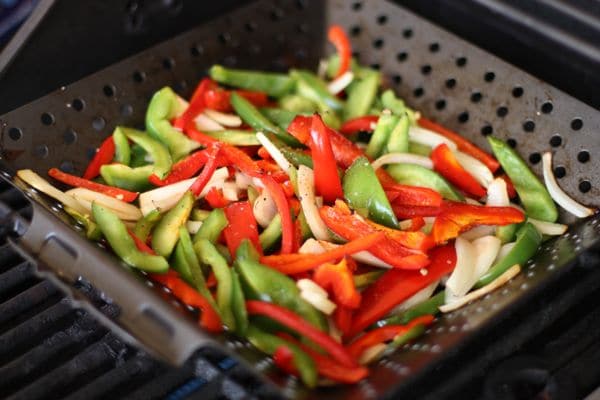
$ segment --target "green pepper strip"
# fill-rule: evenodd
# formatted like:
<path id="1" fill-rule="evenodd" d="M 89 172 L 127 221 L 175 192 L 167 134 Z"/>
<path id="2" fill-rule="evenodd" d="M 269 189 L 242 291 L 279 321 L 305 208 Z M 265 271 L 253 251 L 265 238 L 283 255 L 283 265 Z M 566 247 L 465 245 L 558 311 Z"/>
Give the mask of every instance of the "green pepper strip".
<path id="1" fill-rule="evenodd" d="M 136 192 L 143 192 L 153 187 L 148 180 L 149 176 L 153 173 L 154 167 L 150 165 L 133 168 L 123 164 L 105 164 L 100 169 L 100 174 L 107 184 L 124 189 Z"/>
<path id="2" fill-rule="evenodd" d="M 363 288 L 375 282 L 385 271 L 373 271 L 353 276 L 354 284 L 357 288 Z"/>
<path id="3" fill-rule="evenodd" d="M 245 292 L 247 298 L 272 302 L 295 312 L 315 327 L 323 331 L 327 331 L 327 323 L 322 314 L 315 308 L 300 297 L 300 292 L 296 285 L 294 280 L 276 270 L 260 264 L 251 254 L 254 253 L 252 244 L 248 240 L 244 240 L 238 248 L 234 265 L 240 276 L 244 284 Z"/>
<path id="4" fill-rule="evenodd" d="M 298 147 L 300 144 L 295 138 L 282 129 L 275 125 L 263 115 L 260 112 L 254 105 L 234 92 L 233 91 L 230 98 L 231 104 L 235 111 L 242 119 L 245 122 L 257 131 L 261 131 L 273 133 L 277 138 L 292 146 Z"/>
<path id="5" fill-rule="evenodd" d="M 279 97 L 289 92 L 293 89 L 295 84 L 294 80 L 287 75 L 278 73 L 260 72 L 247 70 L 229 69 L 219 65 L 215 65 L 208 70 L 211 78 L 220 83 L 239 88 L 250 90 L 263 92 L 272 97 Z"/>
<path id="6" fill-rule="evenodd" d="M 115 130 L 120 130 L 126 137 L 142 147 L 152 159 L 154 167 L 153 173 L 157 175 L 162 180 L 170 171 L 172 164 L 172 159 L 167 148 L 165 148 L 161 142 L 153 139 L 144 132 L 129 128 L 119 127 Z"/>
<path id="7" fill-rule="evenodd" d="M 346 172 L 343 179 L 343 189 L 344 195 L 351 207 L 364 217 L 368 218 L 377 223 L 393 228 L 397 228 L 398 222 L 387 197 L 372 167 L 367 158 L 363 157 L 359 157 L 353 163 Z"/>
<path id="8" fill-rule="evenodd" d="M 432 148 L 428 146 L 419 143 L 409 142 L 409 152 L 415 154 L 422 155 L 427 157 L 431 154 L 432 150 Z"/>
<path id="9" fill-rule="evenodd" d="M 122 130 L 117 127 L 113 133 L 113 139 L 115 146 L 115 152 L 114 161 L 125 165 L 129 165 L 131 157 L 131 151 L 127 137 L 123 134 Z"/>
<path id="10" fill-rule="evenodd" d="M 508 144 L 501 140 L 490 136 L 488 140 L 497 159 L 506 173 L 510 177 L 528 216 L 537 219 L 550 222 L 555 222 L 558 217 L 558 211 L 553 201 L 545 187 L 539 180 L 522 159 Z"/>
<path id="11" fill-rule="evenodd" d="M 147 153 L 139 144 L 133 143 L 130 147 L 131 154 L 130 161 L 130 167 L 135 168 L 143 166 L 151 165 L 151 160 L 147 157 Z"/>
<path id="12" fill-rule="evenodd" d="M 223 131 L 218 131 L 202 132 L 206 135 L 212 137 L 221 141 L 228 144 L 236 146 L 253 146 L 261 144 L 257 138 L 255 132 L 242 130 L 221 130 Z"/>
<path id="13" fill-rule="evenodd" d="M 166 273 L 169 268 L 168 262 L 164 257 L 143 253 L 138 250 L 125 225 L 117 216 L 107 209 L 94 202 L 92 204 L 92 211 L 94 219 L 113 250 L 123 261 L 129 265 L 148 272 L 157 273 Z"/>
<path id="14" fill-rule="evenodd" d="M 291 70 L 290 75 L 297 80 L 297 93 L 316 103 L 321 111 L 331 109 L 337 112 L 343 110 L 343 103 L 328 91 L 327 84 L 310 71 L 302 70 Z"/>
<path id="15" fill-rule="evenodd" d="M 424 167 L 412 164 L 395 164 L 387 167 L 387 172 L 398 182 L 402 184 L 414 186 L 430 188 L 438 192 L 446 199 L 457 201 L 461 201 L 465 198 L 442 177 L 437 173 Z"/>
<path id="16" fill-rule="evenodd" d="M 180 237 L 173 254 L 173 268 L 181 274 L 182 278 L 192 284 L 207 300 L 216 311 L 219 310 L 207 286 L 200 263 L 193 247 L 190 235 L 185 226 L 182 226 L 179 231 Z"/>
<path id="17" fill-rule="evenodd" d="M 264 107 L 259 109 L 262 115 L 278 126 L 282 129 L 286 130 L 289 125 L 292 121 L 299 113 L 281 108 L 272 108 Z"/>
<path id="18" fill-rule="evenodd" d="M 193 241 L 195 245 L 200 239 L 205 239 L 212 243 L 216 243 L 224 228 L 228 225 L 228 221 L 222 208 L 217 208 L 210 212 L 210 213 L 203 222 L 199 229 L 195 235 Z"/>
<path id="19" fill-rule="evenodd" d="M 400 152 L 404 153 L 409 151 L 409 129 L 410 123 L 408 115 L 406 113 L 402 113 L 396 125 L 389 135 L 389 139 L 386 145 L 386 153 Z"/>
<path id="20" fill-rule="evenodd" d="M 279 337 L 266 332 L 251 324 L 248 326 L 247 335 L 249 341 L 260 350 L 272 356 L 278 348 L 282 346 L 286 347 L 293 353 L 293 363 L 300 375 L 301 379 L 305 385 L 311 388 L 316 386 L 318 376 L 315 364 L 311 357 L 294 344 L 286 341 Z"/>
<path id="21" fill-rule="evenodd" d="M 190 139 L 184 134 L 173 127 L 169 121 L 176 116 L 178 107 L 178 100 L 176 95 L 170 88 L 165 87 L 154 94 L 147 109 L 146 118 L 146 128 L 151 136 L 165 144 L 168 148 L 174 161 L 177 161 L 202 145 Z M 156 174 L 162 179 L 165 175 Z M 154 159 L 155 163 L 158 160 Z"/>
<path id="22" fill-rule="evenodd" d="M 248 317 L 245 305 L 245 297 L 242 288 L 239 276 L 235 270 L 231 270 L 232 282 L 232 307 L 233 313 L 235 320 L 236 332 L 238 335 L 245 336 L 248 328 Z"/>
<path id="23" fill-rule="evenodd" d="M 416 116 L 414 111 L 406 106 L 403 100 L 397 97 L 391 89 L 388 89 L 382 94 L 381 99 L 382 104 L 384 108 L 389 109 L 392 113 L 397 115 L 401 115 L 405 113 L 408 115 L 410 123 L 415 124 L 416 122 Z"/>
<path id="24" fill-rule="evenodd" d="M 309 99 L 305 97 L 298 94 L 289 94 L 279 99 L 278 103 L 282 110 L 286 112 L 302 113 L 310 115 L 318 110 L 319 106 Z M 287 129 L 287 125 L 281 128 L 283 129 Z"/>
<path id="25" fill-rule="evenodd" d="M 195 199 L 193 194 L 188 190 L 174 207 L 168 211 L 158 223 L 153 232 L 152 241 L 152 247 L 157 254 L 167 257 L 171 254 L 179 237 L 179 228 L 185 224 L 193 207 Z"/>
<path id="26" fill-rule="evenodd" d="M 300 150 L 293 149 L 286 146 L 283 146 L 278 148 L 287 160 L 295 166 L 304 165 L 312 169 L 313 165 L 312 157 L 308 154 Z"/>
<path id="27" fill-rule="evenodd" d="M 94 241 L 98 241 L 101 237 L 102 233 L 96 223 L 92 221 L 89 215 L 82 214 L 75 210 L 69 207 L 65 206 L 64 209 L 69 215 L 85 228 L 87 238 Z"/>
<path id="28" fill-rule="evenodd" d="M 218 307 L 221 313 L 223 322 L 230 330 L 235 331 L 236 327 L 232 304 L 233 302 L 233 286 L 231 270 L 226 261 L 211 242 L 206 239 L 200 239 L 194 245 L 194 249 L 198 257 L 203 264 L 210 266 L 218 283 L 217 288 L 217 301 Z"/>
<path id="29" fill-rule="evenodd" d="M 405 344 L 417 338 L 422 335 L 425 331 L 425 325 L 420 324 L 413 327 L 405 333 L 397 336 L 392 342 L 388 344 L 385 351 L 383 355 L 388 354 L 394 351 Z"/>
<path id="30" fill-rule="evenodd" d="M 211 211 L 201 209 L 197 208 L 194 208 L 189 218 L 195 221 L 205 221 L 208 217 L 210 215 Z"/>
<path id="31" fill-rule="evenodd" d="M 264 250 L 268 250 L 276 244 L 280 239 L 282 234 L 281 227 L 281 218 L 279 214 L 277 214 L 259 236 L 260 245 Z"/>
<path id="32" fill-rule="evenodd" d="M 146 243 L 151 231 L 156 224 L 161 219 L 162 215 L 159 211 L 155 209 L 136 222 L 135 226 L 134 231 L 135 236 L 139 238 L 142 242 Z"/>
<path id="33" fill-rule="evenodd" d="M 373 71 L 360 80 L 352 84 L 347 90 L 348 96 L 343 112 L 344 119 L 345 121 L 362 116 L 367 115 L 371 108 L 375 100 L 380 81 L 380 76 L 379 72 Z"/>
<path id="34" fill-rule="evenodd" d="M 382 155 L 391 133 L 398 123 L 399 117 L 395 115 L 384 115 L 379 118 L 378 122 L 365 151 L 365 154 L 372 159 L 375 159 Z"/>
<path id="35" fill-rule="evenodd" d="M 531 223 L 526 223 L 518 230 L 514 247 L 501 259 L 490 268 L 487 273 L 482 276 L 475 285 L 475 289 L 489 284 L 505 272 L 511 267 L 516 264 L 523 265 L 532 257 L 533 257 L 542 241 L 542 236 Z"/>
<path id="36" fill-rule="evenodd" d="M 437 314 L 439 306 L 443 305 L 445 302 L 445 291 L 440 291 L 435 295 L 411 307 L 399 314 L 391 316 L 385 319 L 378 321 L 372 328 L 382 327 L 388 325 L 406 325 L 415 318 L 426 315 L 433 315 Z"/>

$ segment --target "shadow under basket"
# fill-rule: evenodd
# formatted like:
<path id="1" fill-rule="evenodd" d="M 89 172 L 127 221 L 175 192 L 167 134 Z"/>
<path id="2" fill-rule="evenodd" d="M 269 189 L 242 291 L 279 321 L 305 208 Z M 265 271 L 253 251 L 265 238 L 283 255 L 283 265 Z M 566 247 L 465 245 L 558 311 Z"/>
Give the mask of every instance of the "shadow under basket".
<path id="1" fill-rule="evenodd" d="M 392 3 L 381 0 L 357 1 L 258 1 L 125 60 L 0 117 L 0 163 L 2 178 L 18 186 L 33 203 L 33 218 L 22 222 L 19 236 L 10 241 L 37 265 L 39 274 L 50 277 L 87 308 L 93 308 L 77 290 L 75 283 L 88 282 L 120 309 L 112 321 L 103 316 L 103 321 L 142 347 L 172 363 L 181 364 L 201 347 L 240 357 L 269 389 L 262 394 L 277 397 L 370 399 L 393 395 L 398 389 L 437 366 L 496 321 L 536 297 L 544 287 L 560 278 L 581 254 L 597 243 L 600 237 L 600 219 L 596 216 L 576 223 L 563 214 L 562 222 L 572 223 L 567 234 L 544 243 L 537 256 L 524 265 L 522 273 L 501 288 L 463 308 L 440 316 L 421 338 L 371 366 L 371 375 L 359 384 L 307 390 L 299 382 L 278 372 L 269 360 L 246 343 L 223 336 L 216 337 L 203 332 L 194 322 L 195 312 L 171 299 L 168 292 L 150 282 L 143 274 L 132 271 L 98 245 L 87 240 L 58 204 L 21 183 L 14 174 L 17 169 L 30 168 L 44 176 L 49 168 L 57 166 L 66 172 L 81 174 L 100 143 L 118 124 L 143 128 L 145 110 L 153 92 L 167 85 L 186 98 L 210 66 L 217 63 L 232 67 L 277 71 L 298 67 L 316 69 L 319 59 L 334 52 L 326 37 L 327 26 L 336 22 L 349 31 L 356 58 L 362 63 L 382 71 L 385 85 L 391 88 L 412 107 L 488 149 L 485 136 L 492 134 L 508 141 L 522 155 L 536 174 L 541 175 L 541 153 L 550 150 L 554 153 L 555 172 L 563 189 L 583 204 L 593 204 L 600 196 L 600 165 L 599 150 L 600 114 L 595 110 Z"/>

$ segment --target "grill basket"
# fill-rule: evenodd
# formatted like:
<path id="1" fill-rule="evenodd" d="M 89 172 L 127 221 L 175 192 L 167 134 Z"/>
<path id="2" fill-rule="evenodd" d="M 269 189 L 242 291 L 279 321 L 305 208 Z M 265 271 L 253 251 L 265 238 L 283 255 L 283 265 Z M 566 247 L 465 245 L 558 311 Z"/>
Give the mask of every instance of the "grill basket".
<path id="1" fill-rule="evenodd" d="M 544 243 L 537 257 L 524 266 L 523 272 L 504 287 L 463 308 L 440 317 L 422 338 L 376 364 L 369 378 L 357 385 L 307 391 L 293 379 L 277 373 L 270 361 L 241 342 L 225 337 L 210 338 L 190 323 L 193 312 L 171 300 L 175 307 L 163 300 L 169 295 L 139 274 L 128 271 L 117 259 L 86 240 L 78 226 L 51 200 L 31 190 L 14 177 L 15 170 L 28 167 L 43 175 L 50 167 L 59 166 L 63 171 L 81 174 L 99 143 L 119 124 L 143 128 L 145 109 L 153 93 L 167 84 L 187 98 L 197 82 L 214 62 L 233 67 L 284 71 L 299 66 L 314 69 L 322 56 L 333 51 L 326 41 L 327 25 L 338 22 L 350 32 L 357 59 L 382 71 L 387 84 L 416 109 L 487 148 L 485 136 L 491 134 L 509 140 L 537 174 L 541 175 L 540 153 L 553 150 L 555 172 L 564 191 L 585 204 L 595 204 L 600 195 L 598 140 L 593 136 L 600 131 L 600 115 L 595 110 L 393 4 L 384 0 L 356 1 L 259 1 L 114 65 L 0 117 L 0 162 L 3 178 L 19 186 L 33 202 L 33 216 L 26 231 L 12 243 L 38 264 L 39 273 L 60 278 L 61 287 L 87 306 L 86 300 L 72 285 L 90 282 L 120 309 L 113 322 L 102 316 L 105 322 L 171 362 L 181 365 L 197 348 L 206 347 L 240 354 L 253 370 L 261 371 L 278 388 L 269 393 L 288 397 L 341 398 L 366 399 L 392 395 L 399 388 L 426 373 L 513 310 L 531 300 L 542 288 L 559 279 L 585 250 L 597 244 L 600 232 L 598 216 L 573 224 L 566 235 Z M 561 215 L 563 222 L 573 222 L 565 215 Z"/>

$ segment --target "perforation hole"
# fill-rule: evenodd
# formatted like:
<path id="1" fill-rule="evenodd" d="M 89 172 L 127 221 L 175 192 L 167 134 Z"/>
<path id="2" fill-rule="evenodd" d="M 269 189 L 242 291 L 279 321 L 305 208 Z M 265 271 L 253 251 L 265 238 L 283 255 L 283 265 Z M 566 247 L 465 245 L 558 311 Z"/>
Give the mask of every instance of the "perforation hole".
<path id="1" fill-rule="evenodd" d="M 372 63 L 374 64 L 370 64 L 370 68 L 374 69 L 375 70 L 379 70 L 381 69 L 381 65 L 378 63 Z"/>
<path id="2" fill-rule="evenodd" d="M 437 53 L 440 49 L 440 45 L 436 42 L 429 44 L 429 51 L 432 53 Z"/>
<path id="3" fill-rule="evenodd" d="M 11 140 L 16 141 L 20 140 L 21 139 L 23 135 L 21 129 L 15 127 L 11 127 L 8 131 L 8 135 Z"/>
<path id="4" fill-rule="evenodd" d="M 418 87 L 414 89 L 413 93 L 414 97 L 418 98 L 423 96 L 424 94 L 425 93 L 423 88 L 422 87 Z"/>
<path id="5" fill-rule="evenodd" d="M 482 94 L 479 92 L 476 92 L 472 93 L 470 98 L 471 100 L 471 102 L 476 103 L 480 102 L 482 98 Z"/>
<path id="6" fill-rule="evenodd" d="M 540 154 L 536 152 L 537 153 L 531 153 L 529 156 L 529 160 L 531 164 L 536 164 L 540 162 L 541 160 L 541 156 Z"/>
<path id="7" fill-rule="evenodd" d="M 555 177 L 559 179 L 563 178 L 566 174 L 566 170 L 564 166 L 558 166 L 554 168 L 554 173 Z"/>
<path id="8" fill-rule="evenodd" d="M 396 57 L 399 62 L 403 62 L 407 60 L 408 58 L 408 53 L 404 51 L 403 52 L 399 52 Z"/>
<path id="9" fill-rule="evenodd" d="M 501 106 L 497 108 L 496 112 L 497 116 L 502 118 L 506 116 L 508 113 L 508 108 L 504 106 Z"/>
<path id="10" fill-rule="evenodd" d="M 352 9 L 355 11 L 360 11 L 362 8 L 362 3 L 360 2 L 354 2 L 352 5 Z"/>
<path id="11" fill-rule="evenodd" d="M 75 143 L 77 140 L 77 135 L 76 131 L 71 128 L 69 128 L 64 132 L 63 136 L 63 140 L 65 144 L 69 145 Z"/>
<path id="12" fill-rule="evenodd" d="M 44 145 L 38 145 L 33 148 L 33 149 L 32 153 L 34 157 L 42 159 L 47 157 L 49 153 L 49 151 L 48 146 Z"/>
<path id="13" fill-rule="evenodd" d="M 304 23 L 297 25 L 297 31 L 302 34 L 305 34 L 309 32 L 310 28 L 308 24 Z"/>
<path id="14" fill-rule="evenodd" d="M 459 67 L 464 67 L 467 63 L 467 58 L 465 57 L 460 57 L 456 59 L 456 65 Z"/>
<path id="15" fill-rule="evenodd" d="M 584 150 L 583 150 L 578 153 L 577 158 L 580 163 L 585 163 L 589 161 L 590 159 L 590 155 L 588 151 Z"/>
<path id="16" fill-rule="evenodd" d="M 562 138 L 559 134 L 552 136 L 549 142 L 552 147 L 559 147 L 562 143 Z"/>
<path id="17" fill-rule="evenodd" d="M 402 79 L 401 75 L 397 74 L 395 75 L 393 75 L 392 79 L 395 85 L 400 85 L 402 81 Z"/>
<path id="18" fill-rule="evenodd" d="M 359 36 L 362 30 L 362 29 L 360 26 L 356 25 L 351 27 L 350 32 L 351 36 L 355 37 Z"/>
<path id="19" fill-rule="evenodd" d="M 109 84 L 108 84 L 103 87 L 103 92 L 106 97 L 110 97 L 114 96 L 116 90 L 114 86 Z"/>
<path id="20" fill-rule="evenodd" d="M 442 99 L 438 99 L 435 104 L 435 108 L 440 111 L 444 109 L 445 109 L 446 105 L 446 100 Z"/>
<path id="21" fill-rule="evenodd" d="M 508 139 L 507 140 L 507 144 L 512 148 L 516 148 L 517 146 L 517 141 L 515 139 L 511 138 L 510 138 Z"/>
<path id="22" fill-rule="evenodd" d="M 512 93 L 513 97 L 518 98 L 522 97 L 523 93 L 524 95 L 524 90 L 522 87 L 518 86 L 517 86 L 513 88 Z"/>
<path id="23" fill-rule="evenodd" d="M 571 121 L 571 128 L 576 131 L 580 130 L 583 126 L 583 122 L 581 118 L 576 118 Z"/>
<path id="24" fill-rule="evenodd" d="M 92 126 L 96 131 L 100 131 L 105 128 L 106 123 L 105 119 L 102 117 L 95 117 L 92 122 Z"/>
<path id="25" fill-rule="evenodd" d="M 535 123 L 531 120 L 527 120 L 523 123 L 523 127 L 524 131 L 529 132 L 533 132 L 535 129 Z"/>
<path id="26" fill-rule="evenodd" d="M 68 160 L 67 160 L 60 163 L 59 168 L 61 170 L 64 172 L 69 173 L 73 173 L 74 171 L 74 166 L 72 162 Z"/>
<path id="27" fill-rule="evenodd" d="M 495 73 L 490 71 L 484 74 L 484 80 L 487 82 L 492 82 L 495 78 Z"/>
<path id="28" fill-rule="evenodd" d="M 47 126 L 52 125 L 55 121 L 53 114 L 52 114 L 48 112 L 44 112 L 43 114 L 42 112 L 40 119 L 42 123 L 42 124 Z"/>
<path id="29" fill-rule="evenodd" d="M 481 134 L 484 136 L 488 136 L 492 134 L 493 132 L 493 127 L 490 125 L 484 125 L 481 129 Z"/>
<path id="30" fill-rule="evenodd" d="M 284 16 L 285 15 L 282 9 L 276 8 L 271 11 L 270 16 L 271 20 L 276 21 L 281 20 Z"/>
<path id="31" fill-rule="evenodd" d="M 140 83 L 144 81 L 146 77 L 146 76 L 145 72 L 137 70 L 135 70 L 132 76 L 134 81 L 138 83 Z"/>
<path id="32" fill-rule="evenodd" d="M 85 105 L 84 101 L 82 99 L 76 98 L 71 103 L 71 107 L 76 111 L 81 111 L 84 109 Z"/>
<path id="33" fill-rule="evenodd" d="M 225 32 L 226 33 L 220 33 L 218 36 L 218 40 L 221 44 L 225 45 L 226 44 L 231 40 L 231 36 L 229 33 Z"/>
<path id="34" fill-rule="evenodd" d="M 383 25 L 387 23 L 388 19 L 389 18 L 385 15 L 381 15 L 377 17 L 377 22 L 379 25 Z"/>
<path id="35" fill-rule="evenodd" d="M 382 48 L 384 44 L 384 40 L 381 38 L 377 38 L 377 39 L 373 41 L 373 47 L 377 49 L 378 49 Z"/>
<path id="36" fill-rule="evenodd" d="M 122 104 L 120 108 L 120 114 L 123 116 L 127 117 L 132 115 L 133 113 L 133 109 L 132 105 L 128 104 Z"/>
<path id="37" fill-rule="evenodd" d="M 591 190 L 592 186 L 590 182 L 586 180 L 583 181 L 579 183 L 579 188 L 580 192 L 585 193 L 589 192 Z"/>
<path id="38" fill-rule="evenodd" d="M 421 72 L 422 74 L 427 76 L 428 75 L 432 72 L 432 67 L 429 65 L 423 65 L 421 68 Z"/>
<path id="39" fill-rule="evenodd" d="M 250 33 L 255 31 L 257 27 L 257 25 L 255 22 L 251 21 L 249 22 L 247 22 L 244 26 L 245 30 Z"/>
<path id="40" fill-rule="evenodd" d="M 169 57 L 163 59 L 162 64 L 163 68 L 167 70 L 171 70 L 175 66 L 175 62 L 173 58 Z"/>
<path id="41" fill-rule="evenodd" d="M 455 87 L 457 82 L 456 79 L 452 78 L 446 80 L 445 85 L 447 88 L 451 89 Z"/>
<path id="42" fill-rule="evenodd" d="M 466 110 L 458 115 L 458 121 L 461 123 L 466 123 L 469 119 L 469 114 Z"/>
<path id="43" fill-rule="evenodd" d="M 541 112 L 545 114 L 548 114 L 552 112 L 553 108 L 553 104 L 550 102 L 546 102 L 542 104 L 541 108 Z"/>
<path id="44" fill-rule="evenodd" d="M 413 35 L 413 30 L 409 28 L 403 30 L 403 37 L 406 39 L 410 39 Z"/>

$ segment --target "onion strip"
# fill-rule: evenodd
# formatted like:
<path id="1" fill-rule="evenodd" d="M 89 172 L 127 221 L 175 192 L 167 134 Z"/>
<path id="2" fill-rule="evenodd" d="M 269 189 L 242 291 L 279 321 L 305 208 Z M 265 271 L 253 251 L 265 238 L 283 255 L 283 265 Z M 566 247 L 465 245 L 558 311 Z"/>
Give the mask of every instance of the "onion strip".
<path id="1" fill-rule="evenodd" d="M 95 202 L 109 209 L 119 216 L 120 219 L 130 221 L 136 221 L 143 217 L 139 208 L 131 204 L 122 201 L 110 196 L 83 188 L 75 188 L 65 192 L 74 198 L 78 201 L 91 212 L 91 204 Z"/>
<path id="2" fill-rule="evenodd" d="M 416 126 L 411 126 L 409 129 L 409 140 L 413 142 L 428 146 L 434 148 L 441 144 L 447 144 L 452 151 L 456 151 L 457 147 L 455 142 L 433 131 Z"/>
<path id="3" fill-rule="evenodd" d="M 347 71 L 339 77 L 330 82 L 327 87 L 330 94 L 336 95 L 341 92 L 353 81 L 354 77 L 353 73 L 351 71 Z"/>
<path id="4" fill-rule="evenodd" d="M 568 227 L 566 224 L 552 223 L 531 218 L 528 218 L 527 221 L 531 223 L 537 229 L 540 234 L 555 236 L 564 234 L 567 231 Z"/>
<path id="5" fill-rule="evenodd" d="M 282 153 L 268 137 L 262 132 L 257 132 L 256 136 L 258 140 L 281 169 L 289 175 L 289 171 L 292 166 Z"/>
<path id="6" fill-rule="evenodd" d="M 212 131 L 220 131 L 225 130 L 225 127 L 207 116 L 203 113 L 200 113 L 194 120 L 196 127 L 199 131 L 211 132 Z"/>
<path id="7" fill-rule="evenodd" d="M 242 120 L 238 115 L 232 114 L 223 113 L 215 110 L 209 109 L 204 110 L 204 114 L 209 118 L 223 126 L 228 127 L 238 127 L 242 125 Z"/>
<path id="8" fill-rule="evenodd" d="M 486 188 L 491 184 L 494 179 L 494 177 L 492 173 L 488 167 L 480 161 L 473 157 L 457 150 L 454 154 L 455 158 L 464 169 L 475 178 L 476 181 Z"/>
<path id="9" fill-rule="evenodd" d="M 300 203 L 306 219 L 306 221 L 316 239 L 324 240 L 328 240 L 330 236 L 327 226 L 320 216 L 316 203 L 314 188 L 314 175 L 312 169 L 300 164 L 298 169 L 297 180 Z"/>
<path id="10" fill-rule="evenodd" d="M 60 202 L 65 206 L 70 208 L 82 214 L 88 214 L 87 210 L 76 200 L 72 197 L 53 186 L 46 180 L 30 169 L 25 169 L 17 171 L 17 176 L 29 185 L 39 191 L 51 197 Z"/>
<path id="11" fill-rule="evenodd" d="M 375 160 L 372 164 L 373 169 L 375 170 L 387 164 L 394 164 L 398 163 L 413 164 L 421 166 L 429 169 L 433 169 L 433 163 L 430 158 L 423 156 L 410 153 L 389 153 L 382 156 Z"/>

